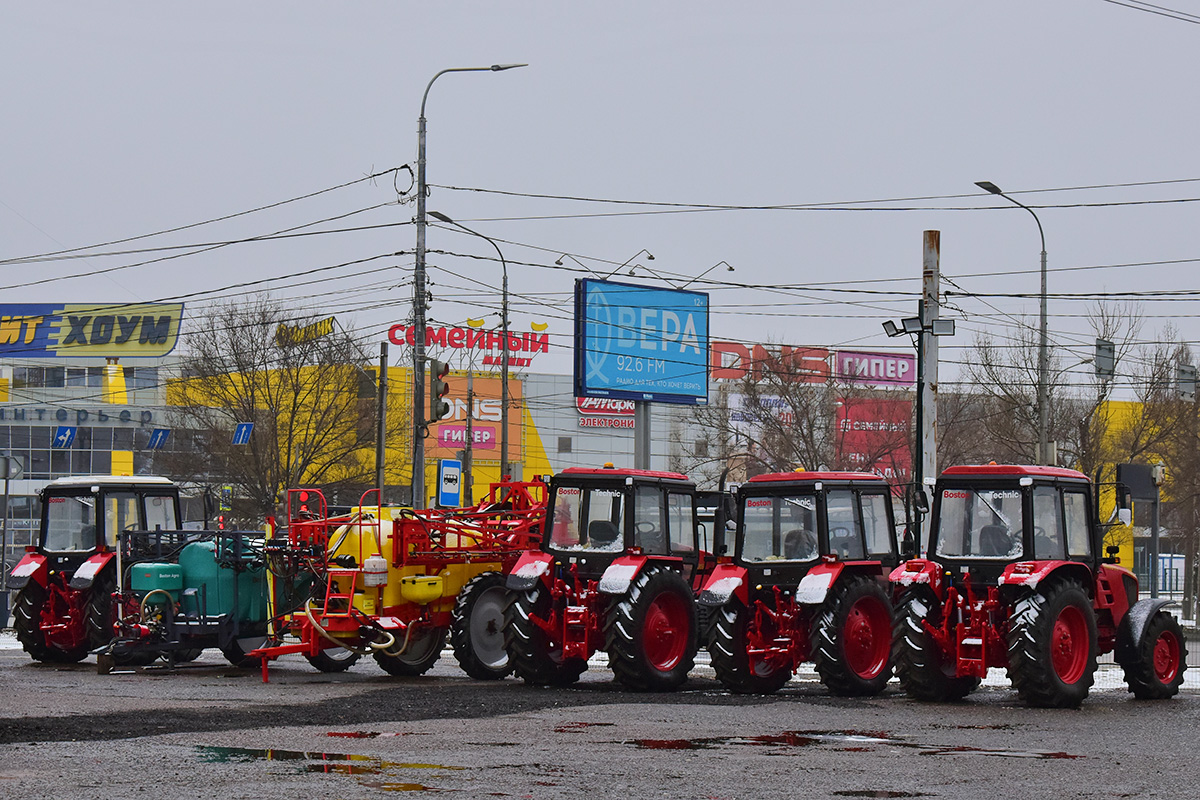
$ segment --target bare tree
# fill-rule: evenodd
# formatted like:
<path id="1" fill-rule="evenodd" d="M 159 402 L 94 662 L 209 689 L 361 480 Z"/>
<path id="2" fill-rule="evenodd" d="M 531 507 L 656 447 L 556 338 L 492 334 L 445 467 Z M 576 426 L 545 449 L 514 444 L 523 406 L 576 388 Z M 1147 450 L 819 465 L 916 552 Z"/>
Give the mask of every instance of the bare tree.
<path id="1" fill-rule="evenodd" d="M 266 295 L 247 302 L 217 305 L 195 322 L 187 337 L 181 378 L 171 383 L 167 396 L 178 418 L 177 427 L 186 430 L 194 445 L 173 465 L 176 473 L 204 483 L 231 483 L 246 518 L 255 519 L 272 513 L 283 489 L 303 485 L 350 493 L 374 484 L 373 442 L 375 437 L 374 385 L 358 344 L 342 330 L 325 330 L 322 335 L 276 336 L 281 324 L 296 329 L 317 322 L 316 317 L 298 316 Z M 253 422 L 253 435 L 244 446 L 230 443 L 236 424 Z"/>

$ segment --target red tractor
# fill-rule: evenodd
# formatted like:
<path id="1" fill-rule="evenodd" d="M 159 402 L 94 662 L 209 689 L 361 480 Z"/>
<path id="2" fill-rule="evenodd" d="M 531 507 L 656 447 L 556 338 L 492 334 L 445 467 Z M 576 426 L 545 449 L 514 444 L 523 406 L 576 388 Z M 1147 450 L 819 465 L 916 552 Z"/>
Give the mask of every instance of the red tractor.
<path id="1" fill-rule="evenodd" d="M 672 691 L 687 679 L 699 643 L 694 593 L 705 569 L 712 566 L 712 557 L 701 551 L 694 485 L 684 474 L 620 469 L 568 468 L 551 480 L 548 515 L 540 549 L 524 553 L 507 578 L 506 647 L 516 674 L 530 684 L 570 684 L 578 679 L 592 653 L 606 649 L 616 679 L 629 688 L 644 691 Z"/>
<path id="2" fill-rule="evenodd" d="M 714 618 L 709 631 L 708 647 L 717 676 L 729 690 L 745 693 L 772 693 L 783 687 L 802 662 L 814 662 L 823 683 L 835 694 L 846 696 L 879 694 L 891 677 L 890 661 L 892 612 L 886 575 L 898 562 L 890 486 L 880 477 L 868 474 L 833 472 L 791 472 L 755 476 L 737 489 L 737 537 L 732 558 L 723 558 L 706 582 L 697 602 L 713 608 Z"/>
<path id="3" fill-rule="evenodd" d="M 180 515 L 178 487 L 166 478 L 145 477 L 81 476 L 55 480 L 46 485 L 40 493 L 42 512 L 38 538 L 12 572 L 7 585 L 18 590 L 13 609 L 13 624 L 23 649 L 36 661 L 70 663 L 82 660 L 90 651 L 108 644 L 115 634 L 113 594 L 117 586 L 118 562 L 118 533 L 131 530 L 178 530 Z"/>
<path id="4" fill-rule="evenodd" d="M 1045 707 L 1078 707 L 1093 684 L 1098 654 L 1114 652 L 1131 692 L 1138 698 L 1167 698 L 1177 693 L 1187 664 L 1183 631 L 1163 599 L 1138 599 L 1138 581 L 1130 570 L 1101 554 L 1105 526 L 1097 521 L 1098 499 L 1085 475 L 1067 468 L 994 465 L 953 467 L 943 472 L 936 485 L 927 557 L 908 560 L 889 576 L 899 596 L 894 639 L 894 667 L 905 691 L 917 700 L 959 700 L 976 688 L 990 667 L 1005 667 L 1018 694 L 1030 705 Z"/>

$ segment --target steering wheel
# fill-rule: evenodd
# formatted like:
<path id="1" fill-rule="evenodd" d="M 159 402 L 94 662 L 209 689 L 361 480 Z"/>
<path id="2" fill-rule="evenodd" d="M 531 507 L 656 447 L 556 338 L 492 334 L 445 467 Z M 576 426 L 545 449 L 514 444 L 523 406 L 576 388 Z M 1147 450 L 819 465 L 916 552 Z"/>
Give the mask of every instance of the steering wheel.
<path id="1" fill-rule="evenodd" d="M 657 525 L 652 522 L 643 520 L 634 523 L 635 532 L 643 534 L 657 531 Z"/>

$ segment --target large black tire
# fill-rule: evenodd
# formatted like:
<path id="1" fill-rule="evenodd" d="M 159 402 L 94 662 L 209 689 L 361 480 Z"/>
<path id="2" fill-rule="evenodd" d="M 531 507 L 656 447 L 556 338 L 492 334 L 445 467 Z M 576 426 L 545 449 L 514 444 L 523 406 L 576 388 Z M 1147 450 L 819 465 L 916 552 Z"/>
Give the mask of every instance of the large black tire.
<path id="1" fill-rule="evenodd" d="M 464 671 L 471 677 L 482 680 L 502 679 L 513 671 L 511 660 L 505 648 L 504 614 L 508 596 L 503 575 L 496 572 L 487 572 L 476 576 L 467 583 L 458 594 L 452 614 L 451 641 L 456 659 Z"/>
<path id="2" fill-rule="evenodd" d="M 849 575 L 839 580 L 825 600 L 810 632 L 810 651 L 820 679 L 832 693 L 842 696 L 869 696 L 881 693 L 891 676 L 892 610 L 887 593 L 879 582 L 863 575 Z"/>
<path id="3" fill-rule="evenodd" d="M 1021 597 L 1016 603 L 1009 623 L 1008 642 L 1008 676 L 1021 698 L 1032 706 L 1060 708 L 1078 707 L 1087 696 L 1097 668 L 1098 632 L 1091 602 L 1082 586 L 1069 580 L 1049 584 Z"/>
<path id="4" fill-rule="evenodd" d="M 114 628 L 115 606 L 111 597 L 116 588 L 115 569 L 106 568 L 96 578 L 93 583 L 87 605 L 87 615 L 85 623 L 89 649 L 94 649 L 110 644 L 115 634 Z"/>
<path id="5" fill-rule="evenodd" d="M 697 620 L 692 590 L 678 572 L 650 564 L 634 579 L 626 594 L 615 601 L 608 612 L 605 629 L 606 645 L 611 667 L 618 681 L 634 691 L 672 691 L 685 682 L 692 667 L 698 647 Z"/>
<path id="6" fill-rule="evenodd" d="M 245 654 L 255 649 L 266 639 L 262 638 L 255 641 L 254 646 L 243 646 L 242 640 L 232 639 L 221 649 L 222 654 L 233 666 L 245 669 L 255 669 L 261 667 L 262 661 L 261 657 L 251 657 Z"/>
<path id="7" fill-rule="evenodd" d="M 549 619 L 552 599 L 542 586 L 537 586 L 529 590 L 509 592 L 505 610 L 506 649 L 516 675 L 530 685 L 548 685 L 563 686 L 575 683 L 588 666 L 584 658 L 563 658 L 561 642 L 555 642 L 531 618 Z"/>
<path id="8" fill-rule="evenodd" d="M 751 658 L 747 641 L 747 633 L 753 624 L 754 611 L 735 599 L 731 599 L 724 606 L 714 609 L 707 647 L 716 676 L 726 688 L 737 693 L 771 694 L 783 687 L 792 676 L 792 670 L 774 666 L 764 661 Z"/>
<path id="9" fill-rule="evenodd" d="M 359 660 L 361 654 L 342 647 L 334 647 L 323 650 L 315 656 L 305 656 L 309 663 L 318 670 L 325 673 L 345 672 Z"/>
<path id="10" fill-rule="evenodd" d="M 47 643 L 43 632 L 40 627 L 41 612 L 47 598 L 47 590 L 35 581 L 31 581 L 17 594 L 13 609 L 13 623 L 16 635 L 24 650 L 36 661 L 51 663 L 76 663 L 88 655 L 88 648 L 83 646 L 70 650 L 62 650 Z"/>
<path id="11" fill-rule="evenodd" d="M 1122 666 L 1129 691 L 1138 699 L 1165 699 L 1176 695 L 1183 681 L 1186 664 L 1187 649 L 1184 634 L 1177 620 L 1170 613 L 1160 610 L 1149 621 L 1140 642 L 1133 642 L 1128 623 L 1120 626 L 1115 654 L 1116 661 Z"/>
<path id="12" fill-rule="evenodd" d="M 403 638 L 398 636 L 392 650 L 401 652 L 375 651 L 374 657 L 378 665 L 387 673 L 394 676 L 409 677 L 420 676 L 429 670 L 438 659 L 445 643 L 447 632 L 444 628 L 435 629 L 425 628 L 410 636 L 406 645 Z"/>
<path id="13" fill-rule="evenodd" d="M 940 626 L 942 622 L 942 607 L 921 595 L 911 594 L 902 599 L 896 611 L 893 632 L 893 666 L 902 688 L 912 698 L 923 701 L 938 702 L 961 700 L 978 687 L 981 679 L 973 677 L 956 677 L 955 655 L 943 653 L 923 626 L 926 619 L 931 626 Z"/>

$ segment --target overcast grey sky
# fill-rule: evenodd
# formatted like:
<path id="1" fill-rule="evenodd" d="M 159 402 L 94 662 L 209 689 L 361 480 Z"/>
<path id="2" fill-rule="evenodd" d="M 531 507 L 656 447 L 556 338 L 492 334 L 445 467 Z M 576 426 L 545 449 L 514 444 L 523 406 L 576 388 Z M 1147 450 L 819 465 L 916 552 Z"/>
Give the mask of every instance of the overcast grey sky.
<path id="1" fill-rule="evenodd" d="M 410 316 L 413 215 L 405 172 L 228 221 L 98 249 L 89 258 L 12 263 L 11 259 L 149 234 L 286 200 L 416 161 L 420 95 L 441 68 L 528 61 L 520 71 L 444 75 L 432 88 L 427 109 L 429 206 L 498 239 L 510 264 L 514 331 L 548 321 L 555 351 L 534 361 L 534 371 L 570 371 L 570 288 L 582 272 L 563 252 L 604 273 L 646 247 L 656 258 L 634 260 L 668 276 L 695 276 L 723 259 L 737 269 L 709 271 L 712 306 L 713 338 L 850 348 L 906 347 L 883 336 L 880 321 L 915 313 L 923 229 L 942 231 L 942 271 L 969 293 L 1037 292 L 1039 239 L 1032 217 L 973 186 L 990 180 L 1015 195 L 1038 210 L 1049 250 L 1052 338 L 1083 356 L 1091 354 L 1084 299 L 1056 298 L 1056 292 L 1156 293 L 1197 289 L 1200 164 L 1196 164 L 1198 16 L 1174 19 L 1102 0 L 836 0 L 753 3 L 608 1 L 601 3 L 353 3 L 273 2 L 4 4 L 0 12 L 0 67 L 4 73 L 0 246 L 6 281 L 0 302 L 152 301 L 183 296 L 191 311 L 254 280 L 305 312 L 329 310 L 360 333 L 372 353 L 389 325 Z M 499 269 L 488 244 L 451 230 L 429 229 L 433 324 L 453 324 L 498 311 Z M 1009 336 L 1020 314 L 1035 322 L 1036 298 L 954 298 L 961 347 L 982 329 Z M 1200 298 L 1146 299 L 1143 338 L 1152 341 L 1169 322 L 1192 342 L 1200 340 Z M 103 256 L 99 252 L 220 242 L 279 232 L 393 225 L 369 230 L 233 245 L 135 266 L 180 251 Z M 519 194 L 728 206 L 809 206 L 795 209 L 705 210 L 526 197 Z M 1199 0 L 1162 0 L 1161 5 L 1200 16 Z M 943 343 L 946 379 L 963 353 Z M 829 288 L 898 292 L 905 295 L 829 292 Z M 361 265 L 288 277 L 367 258 Z M 780 284 L 805 288 L 781 292 L 752 287 Z"/>

